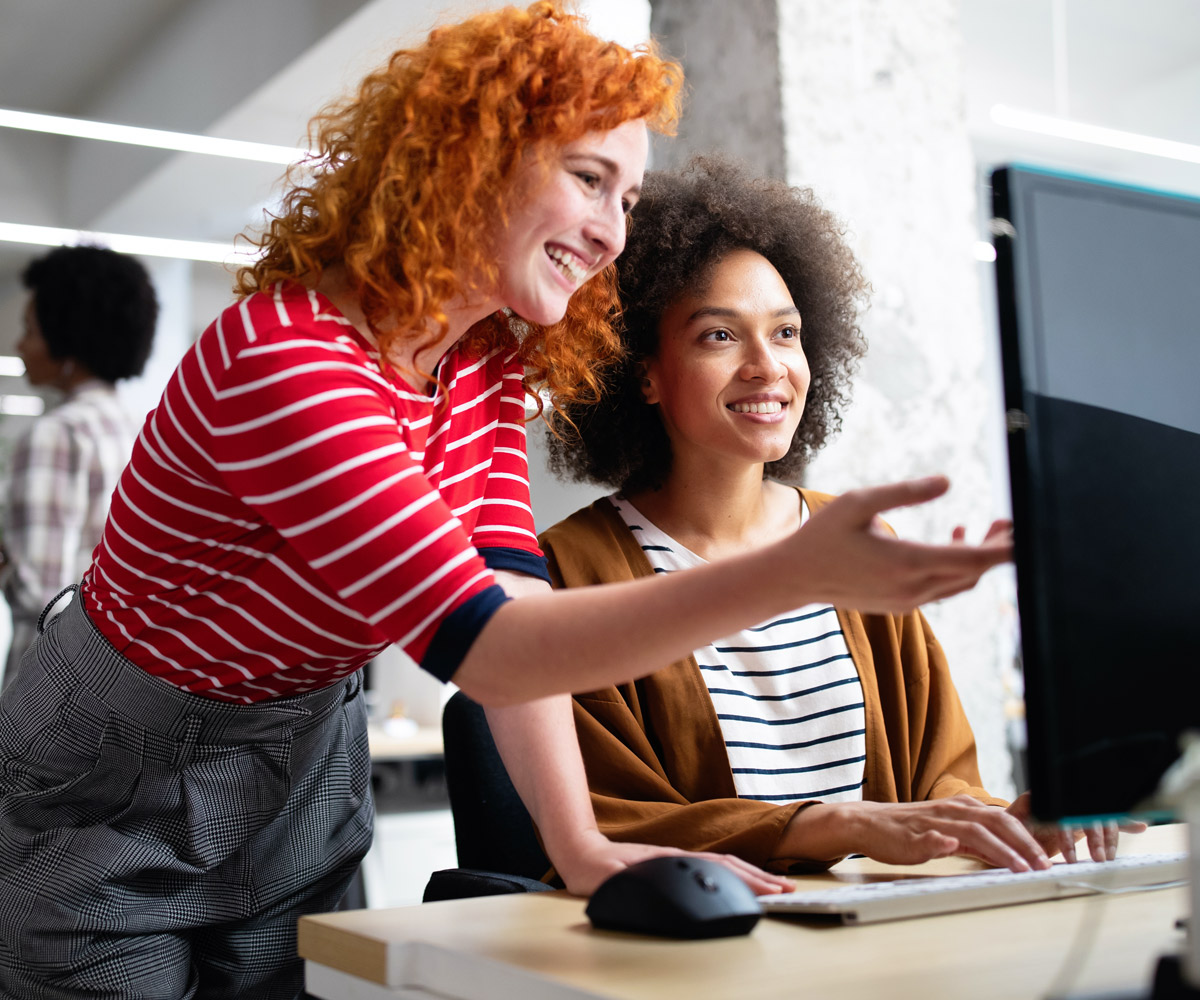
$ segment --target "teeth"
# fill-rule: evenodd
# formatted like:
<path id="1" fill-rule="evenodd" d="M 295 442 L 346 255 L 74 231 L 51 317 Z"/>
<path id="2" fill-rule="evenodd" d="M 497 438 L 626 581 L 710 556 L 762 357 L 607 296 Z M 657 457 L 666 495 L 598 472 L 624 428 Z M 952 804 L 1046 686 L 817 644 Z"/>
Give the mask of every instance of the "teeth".
<path id="1" fill-rule="evenodd" d="M 558 247 L 547 247 L 547 253 L 567 276 L 577 283 L 581 282 L 587 274 L 587 270 L 575 255 Z"/>
<path id="2" fill-rule="evenodd" d="M 730 408 L 736 412 L 741 413 L 770 414 L 782 412 L 782 403 L 778 401 L 763 402 L 739 403 L 731 404 Z"/>

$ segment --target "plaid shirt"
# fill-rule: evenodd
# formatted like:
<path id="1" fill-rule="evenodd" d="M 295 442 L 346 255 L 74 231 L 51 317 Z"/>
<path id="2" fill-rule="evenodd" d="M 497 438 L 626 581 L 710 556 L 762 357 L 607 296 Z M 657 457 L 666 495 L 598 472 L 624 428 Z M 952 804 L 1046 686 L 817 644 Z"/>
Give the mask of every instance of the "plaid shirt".
<path id="1" fill-rule="evenodd" d="M 64 586 L 80 582 L 102 533 L 112 492 L 131 453 L 138 427 L 121 405 L 112 386 L 96 379 L 79 385 L 62 404 L 37 419 L 31 429 L 16 442 L 12 457 L 8 506 L 3 529 L 3 542 L 9 561 L 0 576 L 14 619 L 14 652 L 25 631 L 32 641 L 32 627 L 44 607 Z"/>

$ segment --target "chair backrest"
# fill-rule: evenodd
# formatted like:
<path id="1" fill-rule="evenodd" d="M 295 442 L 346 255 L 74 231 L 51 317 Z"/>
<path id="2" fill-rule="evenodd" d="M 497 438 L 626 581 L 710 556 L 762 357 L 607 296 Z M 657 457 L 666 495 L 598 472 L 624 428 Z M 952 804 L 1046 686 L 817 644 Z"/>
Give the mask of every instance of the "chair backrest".
<path id="1" fill-rule="evenodd" d="M 483 708 L 458 691 L 448 701 L 443 711 L 444 759 L 447 785 L 454 824 L 458 862 L 461 868 L 476 869 L 540 879 L 551 866 L 534 833 L 532 820 L 507 774 L 489 729 Z"/>

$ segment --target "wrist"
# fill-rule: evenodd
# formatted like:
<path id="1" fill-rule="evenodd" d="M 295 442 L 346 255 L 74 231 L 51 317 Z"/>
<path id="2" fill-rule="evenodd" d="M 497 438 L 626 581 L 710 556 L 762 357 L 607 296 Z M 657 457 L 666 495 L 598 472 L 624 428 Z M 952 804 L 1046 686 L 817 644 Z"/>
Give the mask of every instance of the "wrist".
<path id="1" fill-rule="evenodd" d="M 775 855 L 777 859 L 833 862 L 850 851 L 842 847 L 845 825 L 840 804 L 815 802 L 800 808 L 794 813 L 785 830 Z"/>
<path id="2" fill-rule="evenodd" d="M 598 829 L 594 823 L 589 825 L 578 825 L 568 823 L 553 831 L 540 830 L 545 852 L 555 866 L 561 870 L 564 865 L 568 866 L 607 846 L 610 842 Z"/>

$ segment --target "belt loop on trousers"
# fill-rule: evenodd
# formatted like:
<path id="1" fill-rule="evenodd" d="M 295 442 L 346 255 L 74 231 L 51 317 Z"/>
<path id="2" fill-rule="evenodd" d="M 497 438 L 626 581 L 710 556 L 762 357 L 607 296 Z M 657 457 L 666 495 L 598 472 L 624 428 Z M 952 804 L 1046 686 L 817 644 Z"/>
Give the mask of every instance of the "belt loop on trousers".
<path id="1" fill-rule="evenodd" d="M 345 690 L 345 695 L 342 703 L 347 703 L 351 701 L 360 693 L 363 682 L 363 676 L 361 668 L 350 675 Z"/>
<path id="2" fill-rule="evenodd" d="M 43 609 L 37 620 L 36 629 L 39 635 L 43 634 L 46 620 L 49 613 L 57 604 L 62 597 L 69 593 L 78 594 L 79 584 L 71 584 L 61 590 Z"/>
<path id="3" fill-rule="evenodd" d="M 202 723 L 202 719 L 195 715 L 186 717 L 183 732 L 175 747 L 171 766 L 173 770 L 179 768 L 190 760 L 193 749 L 198 741 Z"/>

